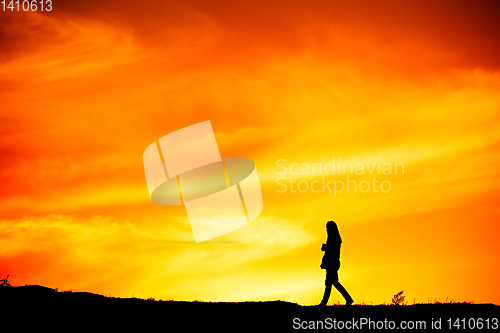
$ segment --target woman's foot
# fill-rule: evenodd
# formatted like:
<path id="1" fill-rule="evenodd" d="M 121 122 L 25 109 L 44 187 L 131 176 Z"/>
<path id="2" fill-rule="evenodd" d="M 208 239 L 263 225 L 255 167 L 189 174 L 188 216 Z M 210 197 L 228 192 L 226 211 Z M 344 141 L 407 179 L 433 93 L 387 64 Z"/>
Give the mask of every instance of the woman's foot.
<path id="1" fill-rule="evenodd" d="M 350 300 L 347 300 L 345 305 L 350 305 L 354 303 L 354 300 L 352 299 L 348 299 Z"/>

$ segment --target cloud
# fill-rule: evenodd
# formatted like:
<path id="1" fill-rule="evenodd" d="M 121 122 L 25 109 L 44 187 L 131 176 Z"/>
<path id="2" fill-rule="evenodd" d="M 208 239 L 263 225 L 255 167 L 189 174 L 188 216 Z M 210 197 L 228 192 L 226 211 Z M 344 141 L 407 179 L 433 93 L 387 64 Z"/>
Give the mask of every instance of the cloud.
<path id="1" fill-rule="evenodd" d="M 4 79 L 16 82 L 37 80 L 43 82 L 66 79 L 95 74 L 100 71 L 108 71 L 112 68 L 141 58 L 138 45 L 134 41 L 130 31 L 123 28 L 97 21 L 74 18 L 45 16 L 37 13 L 29 13 L 17 22 L 11 22 L 8 31 L 10 35 L 9 40 L 16 39 L 23 39 L 22 49 L 18 50 L 18 56 L 0 65 L 0 72 Z M 44 48 L 40 47 L 38 43 L 40 39 L 44 40 Z"/>
<path id="2" fill-rule="evenodd" d="M 165 283 L 176 276 L 200 285 L 206 282 L 199 280 L 200 272 L 208 283 L 222 272 L 232 269 L 235 273 L 246 271 L 252 263 L 282 255 L 308 244 L 313 238 L 308 232 L 292 221 L 264 218 L 258 223 L 252 223 L 240 230 L 219 238 L 213 242 L 195 244 L 188 226 L 182 224 L 186 222 L 171 217 L 162 221 L 144 221 L 140 223 L 101 216 L 87 218 L 59 215 L 50 215 L 45 217 L 0 221 L 0 237 L 3 243 L 3 251 L 1 256 L 2 274 L 11 274 L 16 284 L 50 281 L 51 287 L 100 289 L 109 291 L 117 274 L 138 270 L 129 277 L 124 277 L 120 284 L 133 283 L 127 289 L 132 293 L 140 293 L 133 281 L 140 278 L 155 283 Z M 190 289 L 188 283 L 180 288 Z"/>

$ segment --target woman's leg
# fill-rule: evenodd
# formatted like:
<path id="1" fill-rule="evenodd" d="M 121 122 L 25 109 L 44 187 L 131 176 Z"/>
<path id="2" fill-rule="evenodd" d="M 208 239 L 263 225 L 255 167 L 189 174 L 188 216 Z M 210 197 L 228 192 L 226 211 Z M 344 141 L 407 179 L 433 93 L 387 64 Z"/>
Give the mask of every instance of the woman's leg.
<path id="1" fill-rule="evenodd" d="M 326 270 L 325 289 L 323 298 L 320 304 L 321 305 L 326 305 L 328 302 L 330 295 L 331 294 L 332 284 L 335 280 L 334 279 L 335 277 L 331 275 L 335 275 L 337 274 L 332 274 L 332 272 L 328 270 Z M 333 281 L 332 279 L 333 277 Z"/>
<path id="2" fill-rule="evenodd" d="M 327 304 L 331 293 L 332 285 L 333 284 L 326 284 L 325 282 L 325 289 L 323 298 L 320 304 L 320 305 L 324 305 L 323 306 Z"/>
<path id="3" fill-rule="evenodd" d="M 338 280 L 334 282 L 333 281 L 333 286 L 340 292 L 346 301 L 346 305 L 351 305 L 353 302 L 353 300 L 345 288 L 341 285 L 339 281 Z"/>

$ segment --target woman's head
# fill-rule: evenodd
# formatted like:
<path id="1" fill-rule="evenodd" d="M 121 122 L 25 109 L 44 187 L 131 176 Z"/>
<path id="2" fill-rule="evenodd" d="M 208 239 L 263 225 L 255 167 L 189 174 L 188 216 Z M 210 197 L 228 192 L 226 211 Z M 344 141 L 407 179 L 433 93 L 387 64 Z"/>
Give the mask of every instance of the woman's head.
<path id="1" fill-rule="evenodd" d="M 327 232 L 334 231 L 334 232 L 337 231 L 338 233 L 338 229 L 337 224 L 333 221 L 328 221 L 326 224 L 326 228 Z"/>
<path id="2" fill-rule="evenodd" d="M 338 228 L 337 224 L 333 221 L 328 221 L 326 224 L 326 229 L 328 237 L 327 243 L 329 241 L 333 241 L 339 243 L 343 242 L 342 241 Z"/>

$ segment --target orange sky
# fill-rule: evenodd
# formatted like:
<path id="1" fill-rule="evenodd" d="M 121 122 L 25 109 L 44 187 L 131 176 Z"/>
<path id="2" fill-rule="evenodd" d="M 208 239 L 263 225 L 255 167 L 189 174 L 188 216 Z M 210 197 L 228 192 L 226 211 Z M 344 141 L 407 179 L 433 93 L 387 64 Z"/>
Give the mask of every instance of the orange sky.
<path id="1" fill-rule="evenodd" d="M 497 1 L 474 1 L 322 1 L 304 2 L 142 1 L 74 1 L 54 2 L 53 12 L 0 12 L 0 277 L 9 274 L 12 285 L 39 284 L 63 290 L 90 291 L 117 297 L 150 297 L 181 300 L 231 301 L 280 299 L 305 304 L 318 304 L 323 294 L 325 272 L 320 267 L 326 220 L 336 220 L 343 238 L 340 279 L 356 302 L 386 303 L 401 289 L 410 303 L 437 299 L 500 304 L 500 289 L 496 281 L 500 270 L 499 220 L 500 104 L 500 45 Z M 222 157 L 245 157 L 256 162 L 262 188 L 264 211 L 252 224 L 208 242 L 195 244 L 184 207 L 156 205 L 148 198 L 141 153 L 154 140 L 180 128 L 210 119 Z M 346 163 L 404 163 L 404 174 L 375 176 L 392 184 L 389 192 L 280 193 L 278 159 L 286 168 L 293 163 L 329 163 L 339 159 Z M 321 181 L 321 175 L 287 175 L 297 181 Z M 369 174 L 351 177 L 358 182 L 374 178 Z M 325 176 L 329 181 L 344 180 L 346 175 Z M 341 300 L 341 295 L 333 291 L 331 301 Z"/>

